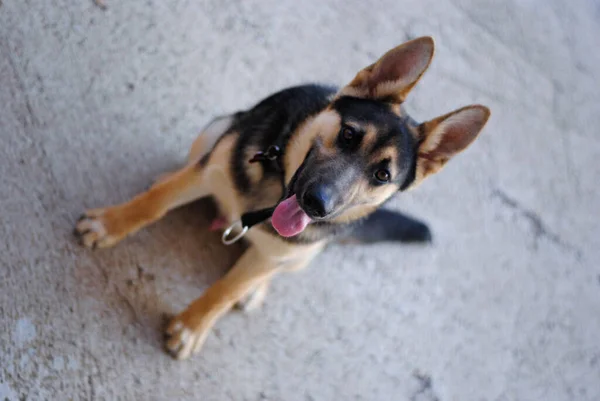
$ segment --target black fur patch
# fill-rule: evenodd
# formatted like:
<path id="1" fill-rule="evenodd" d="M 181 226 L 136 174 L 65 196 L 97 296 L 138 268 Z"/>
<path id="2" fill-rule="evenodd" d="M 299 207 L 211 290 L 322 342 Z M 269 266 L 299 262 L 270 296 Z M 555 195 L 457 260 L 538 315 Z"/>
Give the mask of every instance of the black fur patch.
<path id="1" fill-rule="evenodd" d="M 333 87 L 311 84 L 286 89 L 276 93 L 263 100 L 251 109 L 241 114 L 231 129 L 238 132 L 240 136 L 232 155 L 232 162 L 236 185 L 243 194 L 251 191 L 249 178 L 246 171 L 248 161 L 245 152 L 248 147 L 254 147 L 263 151 L 272 145 L 276 145 L 283 149 L 294 131 L 307 119 L 323 110 L 329 103 L 329 97 L 338 90 Z M 268 179 L 281 174 L 274 164 L 264 163 L 264 178 Z"/>
<path id="2" fill-rule="evenodd" d="M 413 218 L 400 213 L 391 211 L 384 209 L 379 209 L 359 222 L 348 235 L 342 237 L 342 241 L 356 242 L 361 243 L 371 243 L 395 241 L 402 242 L 432 242 L 432 236 L 430 230 L 426 224 Z"/>

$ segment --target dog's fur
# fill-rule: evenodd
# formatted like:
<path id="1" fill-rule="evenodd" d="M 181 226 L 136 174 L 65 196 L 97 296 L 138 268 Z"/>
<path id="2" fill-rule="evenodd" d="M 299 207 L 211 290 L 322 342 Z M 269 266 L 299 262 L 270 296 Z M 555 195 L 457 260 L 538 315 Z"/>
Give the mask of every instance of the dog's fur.
<path id="1" fill-rule="evenodd" d="M 407 95 L 428 67 L 433 56 L 434 46 L 431 38 L 424 37 L 410 41 L 391 50 L 374 64 L 360 71 L 348 85 L 340 89 L 317 85 L 298 86 L 276 93 L 249 110 L 218 118 L 207 126 L 192 145 L 187 166 L 162 178 L 147 191 L 122 204 L 105 208 L 88 210 L 75 227 L 84 245 L 90 247 L 108 247 L 165 215 L 169 210 L 203 197 L 212 196 L 222 214 L 230 223 L 239 220 L 242 214 L 277 204 L 284 195 L 296 196 L 298 204 L 313 220 L 301 234 L 287 238 L 280 236 L 268 220 L 250 229 L 246 236 L 251 245 L 227 274 L 171 321 L 167 328 L 167 349 L 178 359 L 186 358 L 199 350 L 214 323 L 236 303 L 243 302 L 248 309 L 260 305 L 271 279 L 278 271 L 302 269 L 333 239 L 369 242 L 386 240 L 419 241 L 429 240 L 429 229 L 423 224 L 411 218 L 377 208 L 396 193 L 416 186 L 426 177 L 438 171 L 453 156 L 467 147 L 476 137 L 489 117 L 489 109 L 479 105 L 468 106 L 421 124 L 409 117 L 402 105 Z M 282 152 L 280 162 L 248 163 L 252 156 L 274 144 L 280 145 Z"/>

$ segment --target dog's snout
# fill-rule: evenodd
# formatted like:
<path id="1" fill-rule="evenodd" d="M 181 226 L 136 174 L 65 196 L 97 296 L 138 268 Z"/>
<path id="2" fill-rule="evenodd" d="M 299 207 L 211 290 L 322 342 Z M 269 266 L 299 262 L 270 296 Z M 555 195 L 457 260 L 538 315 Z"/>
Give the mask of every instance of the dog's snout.
<path id="1" fill-rule="evenodd" d="M 323 218 L 332 212 L 335 206 L 335 191 L 331 186 L 324 184 L 313 184 L 305 191 L 302 197 L 302 203 L 306 213 L 311 217 L 316 218 Z"/>

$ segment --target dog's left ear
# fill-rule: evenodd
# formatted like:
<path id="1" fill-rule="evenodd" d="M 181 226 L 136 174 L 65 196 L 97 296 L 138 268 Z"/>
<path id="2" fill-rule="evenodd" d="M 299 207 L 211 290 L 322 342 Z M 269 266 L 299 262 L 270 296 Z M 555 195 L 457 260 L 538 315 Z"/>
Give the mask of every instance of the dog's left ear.
<path id="1" fill-rule="evenodd" d="M 415 85 L 429 66 L 434 52 L 434 43 L 432 37 L 421 37 L 405 43 L 389 51 L 375 63 L 360 71 L 353 80 L 339 92 L 338 96 L 350 96 L 380 100 L 393 103 L 402 103 L 409 92 Z"/>
<path id="2" fill-rule="evenodd" d="M 421 124 L 418 128 L 419 133 L 415 177 L 409 188 L 413 188 L 426 177 L 439 171 L 450 158 L 467 148 L 475 139 L 486 123 L 490 115 L 490 111 L 487 107 L 480 105 L 470 105 Z"/>

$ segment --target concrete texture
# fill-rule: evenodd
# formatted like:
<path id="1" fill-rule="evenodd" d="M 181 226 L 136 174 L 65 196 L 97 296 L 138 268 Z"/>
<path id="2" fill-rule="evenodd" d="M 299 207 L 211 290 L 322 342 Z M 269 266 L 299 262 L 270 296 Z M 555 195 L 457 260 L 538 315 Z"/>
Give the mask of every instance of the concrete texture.
<path id="1" fill-rule="evenodd" d="M 105 0 L 106 11 L 91 2 L 4 0 L 0 4 L 0 208 L 1 212 L 0 277 L 0 400 L 402 400 L 417 401 L 600 400 L 600 195 L 599 83 L 600 77 L 600 6 L 594 1 L 343 1 L 156 1 L 132 2 Z M 408 101 L 408 109 L 421 120 L 476 101 L 492 107 L 493 117 L 479 140 L 444 171 L 413 192 L 400 197 L 391 205 L 427 219 L 435 232 L 434 246 L 332 247 L 303 272 L 277 278 L 264 308 L 251 316 L 233 312 L 220 321 L 199 357 L 176 363 L 162 352 L 162 314 L 182 309 L 234 261 L 238 249 L 224 249 L 214 233 L 207 232 L 210 204 L 200 202 L 175 212 L 157 224 L 109 250 L 93 252 L 79 247 L 71 236 L 72 223 L 83 209 L 122 201 L 144 188 L 154 175 L 180 164 L 196 132 L 212 115 L 245 107 L 278 88 L 311 80 L 342 83 L 390 47 L 422 33 L 435 36 L 438 50 L 432 67 Z"/>

